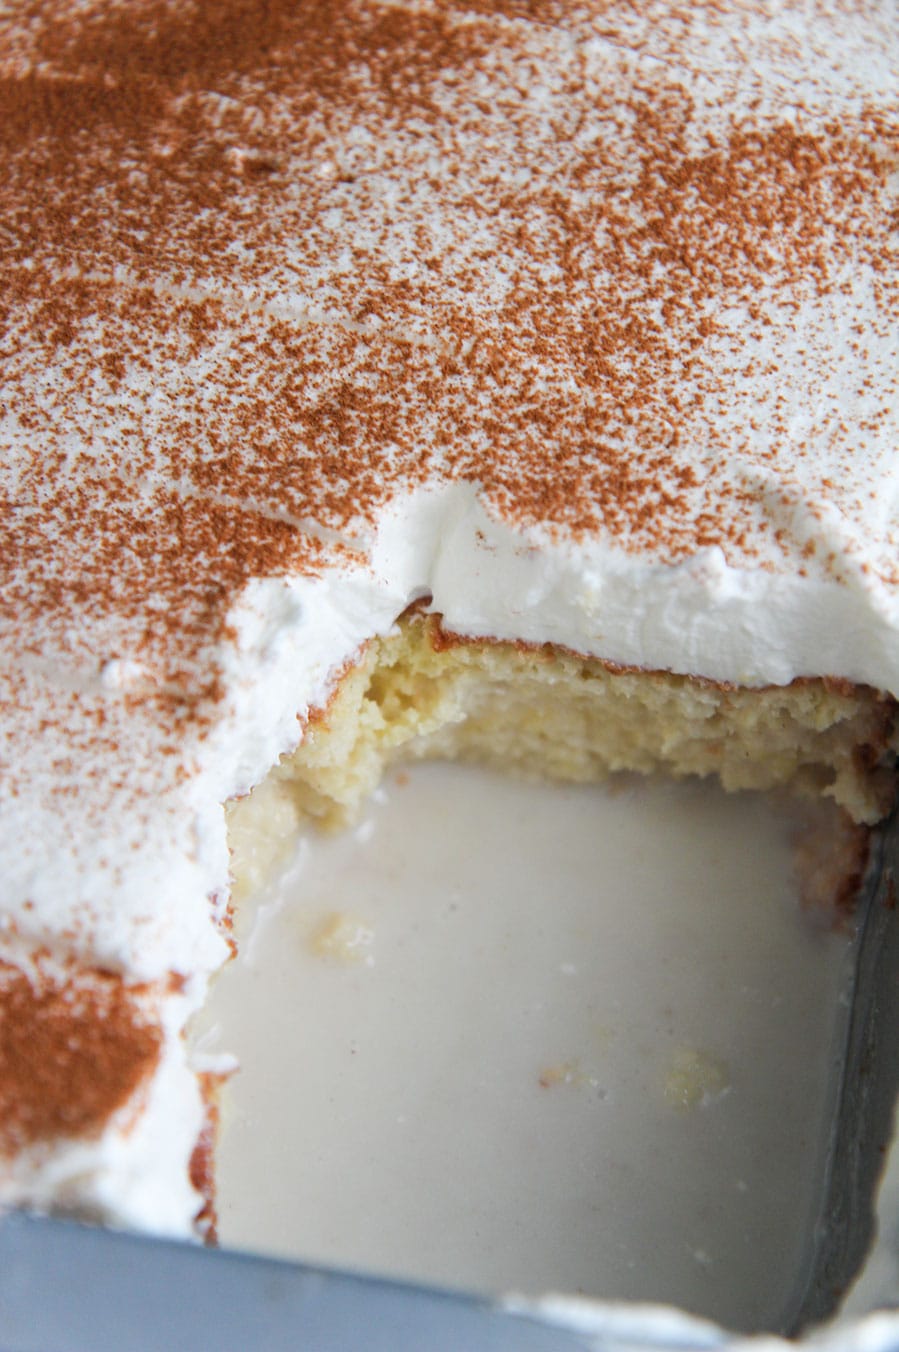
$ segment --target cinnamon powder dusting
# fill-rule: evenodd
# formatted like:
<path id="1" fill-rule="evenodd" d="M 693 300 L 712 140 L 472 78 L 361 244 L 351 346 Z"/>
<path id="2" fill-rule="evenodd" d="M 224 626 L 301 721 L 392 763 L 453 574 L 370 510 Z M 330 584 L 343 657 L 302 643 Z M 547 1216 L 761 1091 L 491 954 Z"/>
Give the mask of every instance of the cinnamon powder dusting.
<path id="1" fill-rule="evenodd" d="M 897 42 L 891 4 L 820 0 L 814 6 L 591 2 L 573 8 L 553 0 L 265 0 L 58 0 L 12 7 L 0 17 L 0 577 L 0 705 L 25 720 L 6 752 L 10 783 L 32 737 L 57 724 L 69 740 L 56 779 L 81 738 L 110 746 L 121 740 L 116 715 L 81 689 L 113 665 L 130 673 L 123 711 L 141 706 L 152 729 L 210 726 L 223 692 L 221 649 L 235 601 L 253 579 L 363 566 L 380 513 L 397 496 L 427 484 L 475 483 L 489 512 L 539 539 L 597 540 L 665 565 L 713 550 L 735 567 L 891 587 L 898 583 L 894 498 L 899 307 L 893 229 L 899 108 L 889 70 Z M 63 708 L 41 693 L 47 672 L 65 672 Z"/>
<path id="2" fill-rule="evenodd" d="M 308 569 L 333 559 L 333 531 L 351 548 L 392 495 L 428 482 L 476 481 L 495 514 L 577 538 L 589 532 L 671 563 L 714 544 L 735 564 L 840 571 L 824 522 L 829 502 L 845 521 L 849 555 L 868 549 L 867 567 L 895 576 L 894 544 L 865 532 L 865 511 L 893 431 L 888 402 L 898 376 L 882 351 L 896 308 L 888 179 L 898 128 L 895 97 L 871 97 L 867 73 L 844 41 L 845 69 L 801 51 L 761 6 L 500 3 L 418 4 L 144 0 L 59 3 L 21 8 L 0 20 L 3 211 L 0 351 L 7 389 L 2 438 L 8 507 L 1 526 L 7 614 L 34 618 L 37 646 L 75 647 L 86 624 L 102 645 L 157 652 L 171 680 L 204 666 L 233 599 L 251 576 Z M 875 33 L 889 29 L 889 6 L 822 6 L 811 31 L 839 35 L 857 9 Z"/>
<path id="3" fill-rule="evenodd" d="M 82 971 L 63 981 L 38 973 L 35 980 L 5 963 L 0 963 L 0 1152 L 8 1154 L 40 1142 L 98 1135 L 111 1116 L 128 1102 L 157 1065 L 161 1043 L 161 1031 L 121 979 L 109 973 Z"/>

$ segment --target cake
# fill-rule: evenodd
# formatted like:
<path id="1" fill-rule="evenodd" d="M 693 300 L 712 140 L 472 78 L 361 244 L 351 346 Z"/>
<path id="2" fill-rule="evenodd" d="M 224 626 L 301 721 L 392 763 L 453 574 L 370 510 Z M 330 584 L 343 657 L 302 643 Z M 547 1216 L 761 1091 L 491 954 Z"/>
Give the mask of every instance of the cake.
<path id="1" fill-rule="evenodd" d="M 469 755 L 530 772 L 584 780 L 623 769 L 718 775 L 726 787 L 779 787 L 831 797 L 855 824 L 878 822 L 893 803 L 899 626 L 895 187 L 899 37 L 892 3 L 701 3 L 528 0 L 272 0 L 55 0 L 2 14 L 2 393 L 3 575 L 0 1058 L 0 1199 L 187 1237 L 209 1225 L 215 1064 L 189 1049 L 183 1032 L 232 948 L 228 912 L 235 869 L 249 890 L 301 816 L 346 821 L 395 756 Z"/>

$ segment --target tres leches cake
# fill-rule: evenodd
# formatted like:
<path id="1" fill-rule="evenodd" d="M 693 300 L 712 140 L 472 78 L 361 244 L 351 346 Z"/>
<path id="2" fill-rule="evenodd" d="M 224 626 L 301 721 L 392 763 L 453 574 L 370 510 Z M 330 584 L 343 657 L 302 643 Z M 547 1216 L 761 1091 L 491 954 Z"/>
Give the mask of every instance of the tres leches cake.
<path id="1" fill-rule="evenodd" d="M 209 1137 L 217 1066 L 189 1050 L 183 1031 L 228 955 L 231 880 L 248 889 L 300 820 L 348 818 L 395 756 L 465 756 L 577 781 L 624 769 L 719 777 L 726 788 L 779 787 L 830 797 L 859 827 L 879 821 L 891 806 L 899 649 L 896 212 L 899 34 L 893 2 L 542 0 L 57 0 L 8 8 L 1 17 L 3 578 L 0 1057 L 0 1198 L 183 1236 L 209 1217 Z"/>

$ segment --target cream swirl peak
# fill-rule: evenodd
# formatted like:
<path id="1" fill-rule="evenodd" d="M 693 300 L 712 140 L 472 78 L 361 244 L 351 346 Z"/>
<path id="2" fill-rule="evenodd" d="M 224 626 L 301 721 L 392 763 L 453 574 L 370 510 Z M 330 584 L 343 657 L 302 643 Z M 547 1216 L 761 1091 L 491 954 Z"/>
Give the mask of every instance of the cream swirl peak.
<path id="1" fill-rule="evenodd" d="M 89 965 L 173 991 L 163 1042 L 168 1050 L 227 949 L 220 927 L 229 879 L 221 802 L 260 780 L 366 642 L 425 594 L 458 633 L 556 644 L 614 662 L 753 686 L 825 674 L 899 694 L 899 506 L 896 215 L 899 37 L 892 3 L 695 4 L 427 3 L 55 2 L 0 17 L 2 353 L 3 616 L 2 667 L 4 931 L 10 972 L 35 961 Z M 196 1103 L 191 1071 L 175 1051 L 169 1082 Z"/>

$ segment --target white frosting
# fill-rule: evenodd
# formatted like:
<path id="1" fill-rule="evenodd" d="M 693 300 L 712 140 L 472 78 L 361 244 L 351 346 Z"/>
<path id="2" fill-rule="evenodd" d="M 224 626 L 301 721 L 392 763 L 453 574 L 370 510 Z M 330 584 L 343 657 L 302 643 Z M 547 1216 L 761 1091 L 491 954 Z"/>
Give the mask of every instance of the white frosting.
<path id="1" fill-rule="evenodd" d="M 412 496 L 394 504 L 380 528 L 372 563 L 392 593 L 411 597 L 428 591 L 449 628 L 467 634 L 556 643 L 621 664 L 695 674 L 744 685 L 785 684 L 800 675 L 836 674 L 899 694 L 899 593 L 876 579 L 858 575 L 843 584 L 830 577 L 801 577 L 791 572 L 731 567 L 718 546 L 701 549 L 685 562 L 670 564 L 627 552 L 600 539 L 556 540 L 546 531 L 515 532 L 486 513 L 472 487 L 460 486 Z"/>

